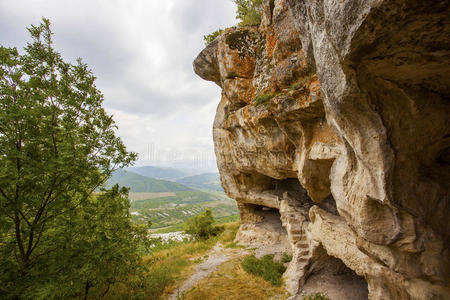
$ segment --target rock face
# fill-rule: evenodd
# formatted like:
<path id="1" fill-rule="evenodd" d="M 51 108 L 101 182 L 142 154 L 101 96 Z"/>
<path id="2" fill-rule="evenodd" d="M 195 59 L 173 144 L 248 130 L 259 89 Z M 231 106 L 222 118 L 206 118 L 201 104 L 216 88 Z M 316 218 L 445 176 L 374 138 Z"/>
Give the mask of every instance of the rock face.
<path id="1" fill-rule="evenodd" d="M 238 202 L 242 224 L 238 237 L 243 242 L 257 244 L 258 240 L 283 246 L 278 250 L 292 252 L 293 258 L 284 277 L 291 294 L 300 294 L 310 277 L 327 272 L 334 275 L 351 274 L 365 278 L 369 299 L 449 299 L 450 253 L 450 8 L 449 1 L 383 0 L 264 0 L 262 8 L 262 24 L 258 27 L 228 29 L 200 53 L 194 63 L 194 70 L 203 79 L 213 81 L 222 88 L 222 99 L 218 106 L 214 126 L 214 141 L 222 184 L 227 194 Z M 277 226 L 262 226 L 266 221 L 272 224 L 274 214 L 280 218 L 279 224 L 285 230 L 271 229 Z"/>

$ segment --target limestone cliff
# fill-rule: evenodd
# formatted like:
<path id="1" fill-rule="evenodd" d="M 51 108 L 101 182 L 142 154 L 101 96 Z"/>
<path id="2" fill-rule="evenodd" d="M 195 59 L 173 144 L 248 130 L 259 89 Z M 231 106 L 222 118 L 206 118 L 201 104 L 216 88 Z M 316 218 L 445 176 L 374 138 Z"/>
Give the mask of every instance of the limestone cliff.
<path id="1" fill-rule="evenodd" d="M 398 0 L 264 0 L 262 10 L 262 22 L 259 27 L 230 28 L 202 51 L 194 62 L 194 70 L 202 79 L 213 81 L 222 88 L 222 99 L 218 106 L 214 126 L 214 141 L 222 184 L 228 195 L 236 200 L 241 213 L 241 226 L 238 237 L 241 242 L 264 245 L 274 251 L 291 251 L 294 257 L 285 275 L 286 285 L 292 294 L 300 293 L 315 276 L 327 274 L 327 279 L 351 274 L 362 279 L 362 284 L 367 286 L 369 299 L 449 299 L 450 257 L 450 34 L 450 10 L 448 1 Z"/>

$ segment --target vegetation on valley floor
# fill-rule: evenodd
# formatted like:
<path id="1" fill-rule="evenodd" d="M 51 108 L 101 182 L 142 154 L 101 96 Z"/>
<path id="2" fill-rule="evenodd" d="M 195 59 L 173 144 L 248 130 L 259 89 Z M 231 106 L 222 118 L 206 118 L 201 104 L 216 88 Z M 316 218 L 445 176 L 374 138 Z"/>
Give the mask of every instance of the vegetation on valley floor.
<path id="1" fill-rule="evenodd" d="M 218 221 L 224 222 L 228 222 L 236 220 L 238 216 L 238 212 L 235 201 L 225 196 L 223 192 L 210 191 L 204 190 L 203 191 L 195 190 L 196 191 L 176 192 L 174 196 L 159 197 L 132 201 L 131 208 L 133 215 L 133 220 L 138 223 L 145 223 L 150 219 L 153 224 L 152 229 L 164 229 L 167 231 L 178 231 L 183 229 L 183 225 L 186 220 L 202 211 L 206 208 L 210 208 Z M 135 193 L 131 196 L 140 198 L 140 194 Z"/>

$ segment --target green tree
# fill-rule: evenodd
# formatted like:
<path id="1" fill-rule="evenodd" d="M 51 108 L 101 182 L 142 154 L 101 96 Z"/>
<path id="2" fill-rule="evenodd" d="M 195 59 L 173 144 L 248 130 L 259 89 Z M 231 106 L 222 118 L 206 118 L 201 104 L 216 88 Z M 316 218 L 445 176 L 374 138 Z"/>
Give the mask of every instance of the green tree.
<path id="1" fill-rule="evenodd" d="M 215 226 L 213 224 L 215 221 L 211 209 L 207 208 L 204 212 L 194 216 L 186 221 L 185 228 L 185 233 L 192 235 L 195 239 L 200 240 L 208 239 L 209 237 L 214 236 L 221 232 L 224 228 Z"/>
<path id="2" fill-rule="evenodd" d="M 233 0 L 237 6 L 236 19 L 240 20 L 239 26 L 253 26 L 261 24 L 261 15 L 260 11 L 262 3 L 262 0 Z"/>
<path id="3" fill-rule="evenodd" d="M 138 256 L 138 239 L 144 236 L 144 230 L 131 226 L 128 206 L 127 191 L 114 188 L 95 193 L 115 169 L 130 165 L 136 159 L 136 154 L 127 152 L 123 143 L 115 134 L 116 126 L 112 118 L 102 107 L 103 96 L 95 85 L 95 78 L 88 66 L 78 59 L 76 64 L 65 62 L 53 48 L 50 22 L 44 18 L 40 25 L 28 28 L 33 41 L 25 46 L 25 54 L 19 54 L 16 48 L 0 47 L 0 271 L 0 298 L 63 298 L 86 295 L 93 286 L 108 286 L 116 280 L 113 276 L 131 272 L 137 268 Z"/>
<path id="4" fill-rule="evenodd" d="M 206 46 L 213 42 L 218 36 L 224 32 L 224 30 L 222 29 L 218 29 L 212 33 L 204 36 L 203 38 Z"/>

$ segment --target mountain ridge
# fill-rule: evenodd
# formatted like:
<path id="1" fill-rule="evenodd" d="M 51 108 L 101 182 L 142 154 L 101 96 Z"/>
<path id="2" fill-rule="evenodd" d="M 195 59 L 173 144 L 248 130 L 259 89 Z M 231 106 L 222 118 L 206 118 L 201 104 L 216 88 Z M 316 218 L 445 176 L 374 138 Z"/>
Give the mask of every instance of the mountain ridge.
<path id="1" fill-rule="evenodd" d="M 120 186 L 122 186 L 130 188 L 130 192 L 141 192 L 156 193 L 167 192 L 188 191 L 192 191 L 193 189 L 176 182 L 158 179 L 153 178 L 141 175 L 130 171 L 124 170 L 116 170 L 112 175 L 105 185 L 107 187 L 117 184 Z"/>

